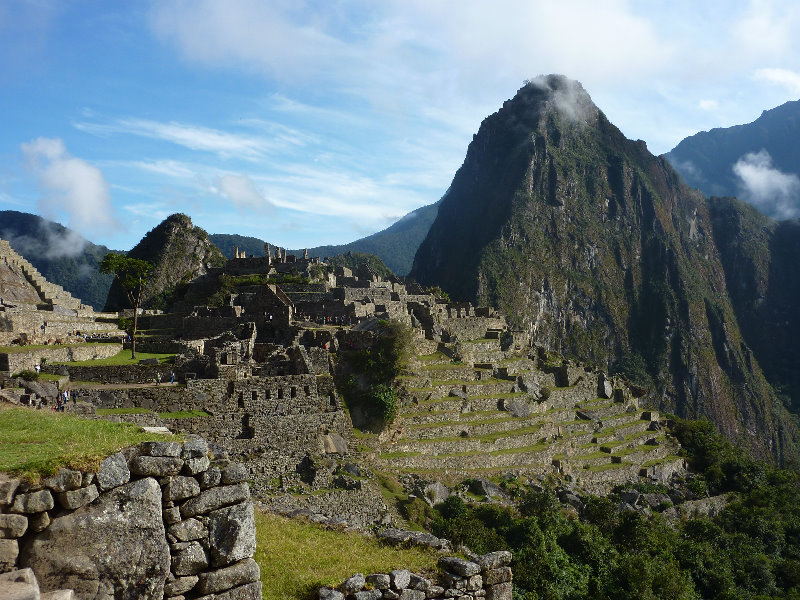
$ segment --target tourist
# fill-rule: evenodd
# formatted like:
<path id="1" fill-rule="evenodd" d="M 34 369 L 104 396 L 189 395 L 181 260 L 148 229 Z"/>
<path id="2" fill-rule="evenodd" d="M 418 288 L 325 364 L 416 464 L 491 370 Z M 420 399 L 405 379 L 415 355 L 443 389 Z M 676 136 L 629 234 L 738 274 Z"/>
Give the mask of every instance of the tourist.
<path id="1" fill-rule="evenodd" d="M 173 386 L 175 382 L 175 374 L 173 370 L 171 373 L 171 378 L 170 382 Z"/>

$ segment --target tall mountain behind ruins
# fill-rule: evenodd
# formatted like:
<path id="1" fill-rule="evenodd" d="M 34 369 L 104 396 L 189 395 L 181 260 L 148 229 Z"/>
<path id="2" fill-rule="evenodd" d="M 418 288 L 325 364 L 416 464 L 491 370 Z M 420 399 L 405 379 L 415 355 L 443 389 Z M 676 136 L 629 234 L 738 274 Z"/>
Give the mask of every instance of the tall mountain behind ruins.
<path id="1" fill-rule="evenodd" d="M 736 267 L 723 260 L 714 237 L 715 226 L 703 194 L 688 187 L 665 159 L 653 156 L 642 141 L 629 141 L 599 110 L 579 83 L 557 75 L 528 82 L 501 110 L 485 119 L 470 145 L 464 163 L 457 172 L 430 231 L 417 252 L 411 275 L 426 285 L 439 285 L 454 298 L 500 307 L 515 325 L 549 348 L 585 360 L 616 367 L 641 384 L 652 384 L 649 400 L 661 408 L 685 416 L 708 416 L 732 439 L 743 442 L 758 453 L 782 460 L 796 454 L 797 430 L 762 372 L 758 356 L 743 336 L 728 291 L 725 272 Z"/>

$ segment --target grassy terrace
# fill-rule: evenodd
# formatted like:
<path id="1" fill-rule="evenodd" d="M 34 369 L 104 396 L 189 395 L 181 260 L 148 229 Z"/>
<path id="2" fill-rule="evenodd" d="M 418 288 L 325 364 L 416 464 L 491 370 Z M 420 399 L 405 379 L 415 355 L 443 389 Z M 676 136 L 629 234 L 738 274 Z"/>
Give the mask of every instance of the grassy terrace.
<path id="1" fill-rule="evenodd" d="M 76 361 L 52 364 L 62 364 L 70 366 L 107 366 L 136 365 L 142 360 L 156 358 L 162 364 L 171 364 L 174 360 L 175 354 L 168 354 L 148 353 L 138 352 L 135 359 L 131 359 L 130 350 L 123 350 L 114 356 L 102 359 L 97 359 L 82 361 Z"/>
<path id="2" fill-rule="evenodd" d="M 418 548 L 399 549 L 382 544 L 373 538 L 353 533 L 342 533 L 325 529 L 316 525 L 288 519 L 275 515 L 256 512 L 257 546 L 255 557 L 261 568 L 261 577 L 263 585 L 263 597 L 272 600 L 296 600 L 304 598 L 311 598 L 316 589 L 324 585 L 335 586 L 354 573 L 388 572 L 394 569 L 408 568 L 414 572 L 436 572 L 437 552 Z"/>
<path id="3" fill-rule="evenodd" d="M 33 351 L 45 349 L 55 349 L 79 347 L 84 348 L 90 346 L 98 346 L 105 345 L 105 343 L 82 343 L 54 345 L 56 344 L 45 345 L 5 346 L 0 346 L 0 354 L 22 354 Z M 117 340 L 112 343 L 119 343 Z"/>
<path id="4" fill-rule="evenodd" d="M 36 481 L 40 476 L 54 474 L 61 466 L 94 471 L 104 458 L 122 448 L 150 440 L 179 439 L 174 437 L 140 432 L 140 427 L 130 424 L 116 423 L 100 420 L 90 420 L 49 411 L 20 408 L 0 408 L 0 471 L 12 472 Z"/>

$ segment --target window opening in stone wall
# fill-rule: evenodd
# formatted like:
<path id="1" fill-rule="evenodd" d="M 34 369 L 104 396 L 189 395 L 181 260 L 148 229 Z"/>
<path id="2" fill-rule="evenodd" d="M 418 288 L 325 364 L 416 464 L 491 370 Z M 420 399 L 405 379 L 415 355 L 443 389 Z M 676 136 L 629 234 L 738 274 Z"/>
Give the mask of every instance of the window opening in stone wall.
<path id="1" fill-rule="evenodd" d="M 283 388 L 278 388 L 278 399 L 283 399 Z"/>
<path id="2" fill-rule="evenodd" d="M 238 400 L 238 404 L 239 408 L 245 408 L 245 405 L 243 396 L 243 392 L 239 392 Z"/>
<path id="3" fill-rule="evenodd" d="M 304 392 L 306 396 L 309 396 L 310 394 L 310 390 L 309 386 L 304 386 Z"/>
<path id="4" fill-rule="evenodd" d="M 297 393 L 296 387 L 292 386 L 290 389 L 290 396 L 291 398 L 295 398 L 296 396 L 296 391 Z"/>
<path id="5" fill-rule="evenodd" d="M 267 389 L 266 391 L 265 389 L 265 398 L 268 400 L 272 399 L 271 398 L 271 390 Z"/>
<path id="6" fill-rule="evenodd" d="M 251 393 L 251 398 L 253 402 L 257 401 L 258 399 L 258 395 L 257 391 L 253 390 Z"/>

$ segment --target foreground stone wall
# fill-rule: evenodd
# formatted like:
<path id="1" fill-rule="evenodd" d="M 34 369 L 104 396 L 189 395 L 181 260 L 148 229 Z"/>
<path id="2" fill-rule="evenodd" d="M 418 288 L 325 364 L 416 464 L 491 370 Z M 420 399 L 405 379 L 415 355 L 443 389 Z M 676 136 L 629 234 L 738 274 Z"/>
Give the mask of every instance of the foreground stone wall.
<path id="1" fill-rule="evenodd" d="M 481 556 L 471 561 L 453 557 L 440 557 L 438 565 L 441 571 L 435 580 L 414 574 L 407 570 L 395 570 L 390 573 L 371 574 L 366 576 L 357 574 L 347 579 L 336 589 L 325 587 L 318 591 L 318 600 L 378 600 L 382 599 L 401 600 L 451 599 L 466 600 L 484 599 L 489 600 L 512 600 L 512 572 L 510 566 L 512 555 L 507 551 L 498 551 Z"/>
<path id="2" fill-rule="evenodd" d="M 46 358 L 46 363 L 90 360 L 108 358 L 117 354 L 122 350 L 122 345 L 118 343 L 87 344 L 82 343 L 69 346 L 33 349 L 29 351 L 0 354 L 0 369 L 12 373 L 18 373 L 24 370 L 34 370 L 35 366 L 41 363 L 42 358 Z"/>
<path id="3" fill-rule="evenodd" d="M 10 477 L 0 477 L 0 572 L 31 568 L 43 592 L 71 588 L 78 599 L 109 600 L 118 598 L 191 600 L 261 600 L 260 569 L 252 558 L 256 546 L 254 512 L 244 466 L 219 456 L 211 457 L 205 440 L 195 438 L 182 444 L 174 442 L 146 442 L 106 458 L 96 473 L 64 469 L 36 486 Z"/>

